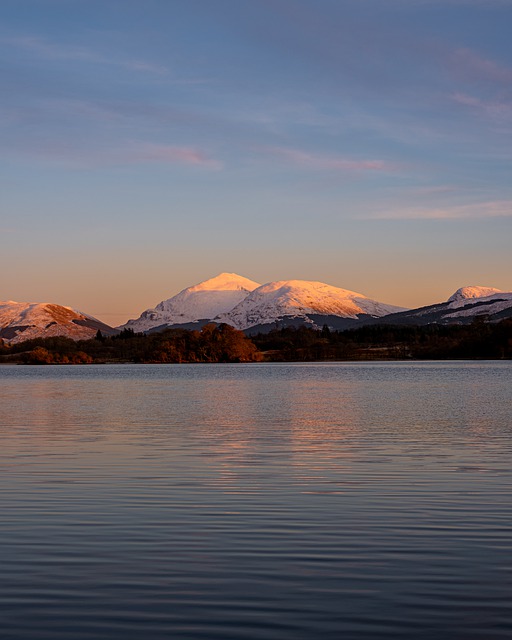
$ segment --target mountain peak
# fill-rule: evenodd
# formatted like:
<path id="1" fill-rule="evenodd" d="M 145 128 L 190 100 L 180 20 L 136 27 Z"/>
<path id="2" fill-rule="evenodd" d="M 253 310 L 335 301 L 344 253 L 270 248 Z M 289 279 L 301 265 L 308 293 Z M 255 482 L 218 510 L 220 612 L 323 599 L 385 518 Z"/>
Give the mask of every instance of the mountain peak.
<path id="1" fill-rule="evenodd" d="M 246 329 L 255 326 L 273 323 L 283 317 L 302 319 L 312 324 L 309 315 L 329 315 L 356 320 L 362 315 L 378 317 L 391 313 L 404 310 L 401 308 L 383 304 L 368 298 L 362 294 L 315 281 L 295 280 L 286 280 L 267 283 L 254 290 L 233 309 L 217 318 L 218 321 L 224 321 L 240 329 Z"/>
<path id="2" fill-rule="evenodd" d="M 482 286 L 467 286 L 459 288 L 448 300 L 447 303 L 463 303 L 467 300 L 486 297 L 497 294 L 503 293 L 500 289 Z"/>
<path id="3" fill-rule="evenodd" d="M 209 320 L 232 309 L 252 291 L 259 287 L 259 283 L 234 273 L 223 272 L 214 277 L 182 290 L 174 296 L 159 303 L 155 308 L 145 310 L 137 320 L 130 320 L 122 327 L 131 328 L 137 331 L 145 331 L 159 327 L 190 324 L 203 320 Z"/>
<path id="4" fill-rule="evenodd" d="M 249 292 L 260 286 L 260 284 L 235 273 L 222 272 L 216 276 L 191 287 L 186 290 L 191 291 L 211 291 L 215 290 L 228 291 L 239 291 L 243 290 Z"/>

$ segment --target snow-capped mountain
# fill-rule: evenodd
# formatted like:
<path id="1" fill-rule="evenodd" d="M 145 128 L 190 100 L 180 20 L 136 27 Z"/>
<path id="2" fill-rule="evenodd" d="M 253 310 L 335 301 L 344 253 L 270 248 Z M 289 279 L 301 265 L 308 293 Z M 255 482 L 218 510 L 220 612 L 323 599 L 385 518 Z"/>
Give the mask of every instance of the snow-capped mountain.
<path id="1" fill-rule="evenodd" d="M 485 316 L 486 320 L 493 322 L 512 317 L 512 292 L 504 292 L 492 287 L 468 286 L 459 289 L 445 302 L 386 316 L 382 322 L 389 324 L 398 324 L 421 325 L 434 323 L 441 324 L 464 324 L 472 322 L 477 316 Z"/>
<path id="2" fill-rule="evenodd" d="M 68 307 L 50 303 L 29 303 L 9 301 L 2 301 L 0 305 L 0 338 L 11 343 L 16 343 L 35 338 L 41 338 L 63 336 L 77 340 L 94 338 L 99 328 L 105 335 L 115 332 L 112 328 L 93 317 Z"/>
<path id="3" fill-rule="evenodd" d="M 120 328 L 130 328 L 139 333 L 163 329 L 170 326 L 199 327 L 208 322 L 225 323 L 249 332 L 266 331 L 276 326 L 297 326 L 304 325 L 319 328 L 325 325 L 339 330 L 369 324 L 405 324 L 409 325 L 442 324 L 468 324 L 480 315 L 493 322 L 512 317 L 512 292 L 504 292 L 492 287 L 470 286 L 460 288 L 445 302 L 410 310 L 372 300 L 362 294 L 313 281 L 293 280 L 272 282 L 262 285 L 234 273 L 222 273 L 215 277 L 188 288 L 142 313 L 138 320 L 131 320 Z M 93 338 L 99 329 L 106 336 L 118 331 L 86 314 L 68 307 L 50 303 L 24 303 L 8 301 L 0 303 L 0 339 L 13 343 L 40 337 L 66 336 L 76 340 Z"/>
<path id="4" fill-rule="evenodd" d="M 183 290 L 176 295 L 159 303 L 155 308 L 144 311 L 138 319 L 130 320 L 120 328 L 129 328 L 137 332 L 142 332 L 157 328 L 163 328 L 175 325 L 184 325 L 212 319 L 232 309 L 260 284 L 233 273 L 222 273 L 215 277 Z"/>
<path id="5" fill-rule="evenodd" d="M 488 316 L 490 321 L 512 317 L 512 292 L 504 292 L 494 288 L 486 287 L 463 287 L 456 292 L 447 302 L 450 312 L 444 316 L 447 319 L 457 319 L 461 320 L 465 318 L 472 320 L 475 316 L 482 315 Z"/>
<path id="6" fill-rule="evenodd" d="M 256 327 L 264 329 L 265 325 L 302 324 L 320 327 L 326 324 L 339 329 L 357 324 L 362 318 L 374 318 L 404 310 L 403 308 L 381 303 L 355 292 L 335 287 L 321 282 L 298 280 L 288 280 L 267 283 L 254 290 L 232 310 L 215 318 L 216 322 L 225 322 L 243 330 Z"/>
<path id="7" fill-rule="evenodd" d="M 452 308 L 463 306 L 475 299 L 487 298 L 499 294 L 505 293 L 499 289 L 493 287 L 473 286 L 467 286 L 458 289 L 453 295 L 448 298 L 447 302 L 450 306 Z"/>

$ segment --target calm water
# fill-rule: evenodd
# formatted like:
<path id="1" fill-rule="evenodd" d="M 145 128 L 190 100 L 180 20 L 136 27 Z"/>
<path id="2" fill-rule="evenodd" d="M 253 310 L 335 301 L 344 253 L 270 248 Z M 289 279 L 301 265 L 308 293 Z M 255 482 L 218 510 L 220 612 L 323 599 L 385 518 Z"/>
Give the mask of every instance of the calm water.
<path id="1" fill-rule="evenodd" d="M 0 636 L 2 640 L 289 639 L 511 639 L 512 627 L 512 362 L 494 363 L 360 363 L 356 364 L 0 367 Z"/>

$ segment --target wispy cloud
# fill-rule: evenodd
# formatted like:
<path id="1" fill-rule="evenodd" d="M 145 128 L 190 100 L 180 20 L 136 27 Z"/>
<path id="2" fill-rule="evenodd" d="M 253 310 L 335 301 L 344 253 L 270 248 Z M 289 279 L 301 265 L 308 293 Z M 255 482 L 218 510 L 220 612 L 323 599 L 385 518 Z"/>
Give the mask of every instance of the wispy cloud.
<path id="1" fill-rule="evenodd" d="M 57 140 L 41 140 L 33 141 L 18 150 L 16 155 L 36 161 L 55 164 L 78 169 L 91 169 L 106 167 L 151 164 L 184 166 L 195 167 L 212 170 L 220 170 L 224 167 L 222 162 L 212 157 L 204 150 L 197 147 L 137 142 L 125 142 L 114 148 L 97 145 L 91 146 L 85 141 L 77 141 L 73 144 Z M 11 149 L 9 157 L 14 156 Z"/>
<path id="2" fill-rule="evenodd" d="M 184 147 L 168 145 L 145 144 L 134 148 L 128 158 L 128 161 L 136 163 L 143 162 L 153 162 L 163 164 L 178 164 L 199 166 L 217 170 L 222 169 L 223 166 L 221 162 L 210 157 L 203 151 L 199 149 L 191 147 Z"/>
<path id="3" fill-rule="evenodd" d="M 315 154 L 301 150 L 284 147 L 267 147 L 262 150 L 267 154 L 271 155 L 290 164 L 308 169 L 315 170 L 340 171 L 344 172 L 351 171 L 388 171 L 392 170 L 392 166 L 381 160 L 367 159 L 363 160 L 347 158 L 335 155 L 319 154 Z"/>
<path id="4" fill-rule="evenodd" d="M 113 56 L 104 55 L 86 47 L 80 47 L 51 42 L 35 36 L 19 36 L 15 37 L 0 37 L 0 44 L 16 48 L 33 54 L 39 57 L 55 60 L 71 60 L 106 65 L 110 65 L 122 67 L 129 70 L 163 75 L 168 73 L 168 69 L 164 66 L 150 63 L 146 61 L 135 59 L 123 59 Z"/>
<path id="5" fill-rule="evenodd" d="M 512 68 L 505 66 L 494 60 L 483 56 L 479 53 L 469 48 L 460 48 L 451 53 L 451 63 L 462 80 L 477 81 L 490 81 L 497 83 L 508 85 L 512 82 Z"/>
<path id="6" fill-rule="evenodd" d="M 471 109 L 476 112 L 481 113 L 494 120 L 501 121 L 512 119 L 512 101 L 492 100 L 483 100 L 477 97 L 462 93 L 456 93 L 452 95 L 452 100 L 457 103 Z"/>
<path id="7" fill-rule="evenodd" d="M 162 65 L 158 65 L 142 61 L 136 60 L 128 60 L 118 64 L 121 64 L 127 68 L 135 71 L 148 72 L 150 73 L 164 75 L 168 73 L 168 69 Z M 201 81 L 191 81 L 197 83 Z"/>
<path id="8" fill-rule="evenodd" d="M 440 194 L 452 193 L 460 190 L 460 187 L 453 185 L 430 185 L 432 186 L 412 187 L 411 191 L 414 195 L 423 196 L 428 196 Z"/>
<path id="9" fill-rule="evenodd" d="M 435 220 L 466 219 L 480 219 L 504 217 L 512 217 L 512 200 L 499 200 L 444 207 L 431 208 L 427 207 L 416 207 L 402 208 L 374 214 L 367 217 L 371 219 L 388 220 L 424 220 L 428 219 Z"/>

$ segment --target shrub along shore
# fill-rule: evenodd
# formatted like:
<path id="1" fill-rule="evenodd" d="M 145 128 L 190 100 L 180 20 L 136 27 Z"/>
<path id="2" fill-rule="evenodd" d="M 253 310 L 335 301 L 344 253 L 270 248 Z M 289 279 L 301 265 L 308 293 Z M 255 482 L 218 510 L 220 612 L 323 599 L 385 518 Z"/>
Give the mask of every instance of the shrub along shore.
<path id="1" fill-rule="evenodd" d="M 512 319 L 493 324 L 478 319 L 469 325 L 388 326 L 376 325 L 343 331 L 332 331 L 325 327 L 320 331 L 305 327 L 295 328 L 277 328 L 267 333 L 249 337 L 228 325 L 208 324 L 200 330 L 171 329 L 147 335 L 124 330 L 117 335 L 106 337 L 99 332 L 93 340 L 76 341 L 63 337 L 41 338 L 10 345 L 0 340 L 0 363 L 44 364 L 131 363 L 191 363 L 336 361 L 430 359 L 512 359 Z"/>

